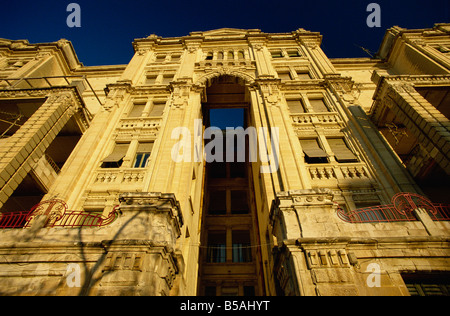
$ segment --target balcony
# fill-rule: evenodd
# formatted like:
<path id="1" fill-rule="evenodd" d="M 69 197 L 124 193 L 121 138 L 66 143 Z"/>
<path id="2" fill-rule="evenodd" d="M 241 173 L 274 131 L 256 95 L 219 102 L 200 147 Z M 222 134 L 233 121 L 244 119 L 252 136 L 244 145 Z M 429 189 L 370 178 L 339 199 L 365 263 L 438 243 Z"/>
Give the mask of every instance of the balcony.
<path id="1" fill-rule="evenodd" d="M 65 202 L 57 199 L 46 201 L 44 201 L 38 204 L 28 211 L 6 212 L 0 214 L 0 229 L 11 228 L 24 228 L 31 227 L 34 221 L 40 216 L 46 216 L 44 227 L 66 227 L 70 228 L 83 227 L 101 227 L 111 224 L 118 216 L 118 206 L 115 207 L 106 218 L 100 214 L 81 211 L 68 210 L 67 206 Z"/>
<path id="2" fill-rule="evenodd" d="M 417 221 L 418 219 L 414 212 L 417 209 L 421 209 L 425 210 L 433 221 L 450 221 L 450 204 L 436 204 L 419 195 L 410 193 L 397 193 L 392 199 L 392 204 L 362 208 L 347 212 L 338 206 L 337 216 L 342 220 L 349 223 L 369 223 L 392 222 Z"/>
<path id="3" fill-rule="evenodd" d="M 292 114 L 290 115 L 292 122 L 296 125 L 302 125 L 300 126 L 319 124 L 343 124 L 343 123 L 337 112 L 328 112 L 316 113 L 311 112 L 309 113 L 304 113 Z"/>

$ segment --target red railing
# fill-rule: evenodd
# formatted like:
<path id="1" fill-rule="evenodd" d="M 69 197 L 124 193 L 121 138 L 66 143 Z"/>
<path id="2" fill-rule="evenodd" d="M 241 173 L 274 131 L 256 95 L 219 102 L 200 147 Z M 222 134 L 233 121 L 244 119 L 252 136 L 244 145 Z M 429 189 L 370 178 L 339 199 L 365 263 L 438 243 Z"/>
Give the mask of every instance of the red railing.
<path id="1" fill-rule="evenodd" d="M 118 214 L 115 207 L 114 210 L 106 217 L 104 217 L 100 214 L 90 214 L 85 212 L 79 211 L 70 211 L 64 214 L 62 218 L 56 222 L 47 226 L 52 227 L 100 227 L 105 226 L 113 222 L 117 218 Z"/>
<path id="2" fill-rule="evenodd" d="M 27 227 L 28 220 L 29 214 L 30 216 L 31 211 L 23 212 L 24 211 L 20 211 L 16 212 L 8 212 L 0 213 L 0 228 L 18 228 Z"/>
<path id="3" fill-rule="evenodd" d="M 99 227 L 107 225 L 113 222 L 118 216 L 118 204 L 107 217 L 104 217 L 100 214 L 78 211 L 72 211 L 67 209 L 67 205 L 64 201 L 56 199 L 52 200 L 44 201 L 36 205 L 29 212 L 8 212 L 0 213 L 0 228 L 20 228 L 29 227 L 32 221 L 39 216 L 45 215 L 46 217 L 45 227 Z"/>
<path id="4" fill-rule="evenodd" d="M 450 204 L 434 204 L 426 198 L 417 194 L 409 193 L 397 193 L 392 199 L 392 204 L 363 208 L 348 212 L 339 207 L 338 208 L 337 213 L 338 217 L 344 221 L 351 223 L 362 223 L 385 222 L 415 221 L 418 220 L 414 214 L 414 209 L 424 209 L 433 220 L 438 221 L 445 221 L 450 220 Z"/>

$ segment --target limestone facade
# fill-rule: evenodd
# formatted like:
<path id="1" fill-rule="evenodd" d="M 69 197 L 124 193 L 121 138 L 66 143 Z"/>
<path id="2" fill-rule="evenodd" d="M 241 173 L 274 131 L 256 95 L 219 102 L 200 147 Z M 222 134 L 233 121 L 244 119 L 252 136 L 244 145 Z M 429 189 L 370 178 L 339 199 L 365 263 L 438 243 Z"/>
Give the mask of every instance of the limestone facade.
<path id="1" fill-rule="evenodd" d="M 0 40 L 0 255 L 0 293 L 4 295 L 406 295 L 448 294 L 450 274 L 449 225 L 450 125 L 450 24 L 436 24 L 432 29 L 410 30 L 394 27 L 387 31 L 376 58 L 329 59 L 320 48 L 322 35 L 301 29 L 288 33 L 265 33 L 259 30 L 223 29 L 191 33 L 185 37 L 165 38 L 154 35 L 133 41 L 135 54 L 127 65 L 85 66 L 80 63 L 70 42 L 31 44 L 24 40 Z M 208 162 L 206 152 L 214 139 L 204 135 L 214 123 L 234 124 L 225 114 L 256 130 L 257 158 L 240 161 Z M 240 148 L 251 152 L 252 141 Z"/>

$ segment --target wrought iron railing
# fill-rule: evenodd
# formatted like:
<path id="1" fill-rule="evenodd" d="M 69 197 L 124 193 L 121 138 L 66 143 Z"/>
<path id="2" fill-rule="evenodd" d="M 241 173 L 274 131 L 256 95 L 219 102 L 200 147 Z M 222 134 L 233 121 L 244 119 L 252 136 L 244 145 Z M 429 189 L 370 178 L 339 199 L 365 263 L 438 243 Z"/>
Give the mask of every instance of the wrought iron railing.
<path id="1" fill-rule="evenodd" d="M 18 211 L 16 212 L 8 212 L 0 213 L 0 228 L 18 228 L 27 227 L 28 220 L 30 213 L 30 211 Z"/>
<path id="2" fill-rule="evenodd" d="M 105 217 L 100 214 L 81 211 L 76 211 L 68 210 L 65 202 L 57 199 L 44 201 L 33 207 L 30 211 L 24 212 L 6 212 L 0 213 L 0 229 L 9 228 L 23 228 L 30 227 L 33 220 L 42 215 L 46 216 L 45 227 L 68 227 L 72 228 L 79 227 L 101 227 L 112 223 L 118 216 L 118 205 L 114 207 L 112 211 Z"/>
<path id="3" fill-rule="evenodd" d="M 450 220 L 450 204 L 434 204 L 426 198 L 417 194 L 409 193 L 397 193 L 392 199 L 392 204 L 364 208 L 358 209 L 348 212 L 339 207 L 338 208 L 337 213 L 338 217 L 344 221 L 351 223 L 361 223 L 390 222 L 413 221 L 418 220 L 414 214 L 414 210 L 419 209 L 425 210 L 433 221 L 446 221 Z"/>

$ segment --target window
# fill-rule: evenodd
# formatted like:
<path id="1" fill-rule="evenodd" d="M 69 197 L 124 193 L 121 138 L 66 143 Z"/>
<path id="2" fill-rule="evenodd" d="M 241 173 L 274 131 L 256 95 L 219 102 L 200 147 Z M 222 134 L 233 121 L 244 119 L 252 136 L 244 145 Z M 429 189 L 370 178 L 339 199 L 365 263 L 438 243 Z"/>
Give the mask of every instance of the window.
<path id="1" fill-rule="evenodd" d="M 217 57 L 217 59 L 221 60 L 224 59 L 224 55 L 223 52 L 218 52 Z"/>
<path id="2" fill-rule="evenodd" d="M 283 56 L 281 50 L 273 50 L 275 51 L 271 51 L 271 54 L 272 58 L 282 58 Z"/>
<path id="3" fill-rule="evenodd" d="M 153 144 L 153 142 L 147 142 L 143 143 L 139 143 L 136 155 L 135 161 L 133 167 L 136 168 L 143 168 L 147 167 L 148 161 L 152 150 Z"/>
<path id="4" fill-rule="evenodd" d="M 299 80 L 307 80 L 312 79 L 310 73 L 307 71 L 297 71 L 297 75 Z"/>
<path id="5" fill-rule="evenodd" d="M 149 116 L 162 116 L 165 106 L 166 102 L 164 101 L 154 101 L 153 104 L 153 106 L 149 114 Z"/>
<path id="6" fill-rule="evenodd" d="M 229 51 L 227 57 L 228 60 L 230 60 L 234 59 L 234 52 L 233 51 Z"/>
<path id="7" fill-rule="evenodd" d="M 238 263 L 251 262 L 252 260 L 251 250 L 250 235 L 249 231 L 243 230 L 233 230 L 232 233 L 232 260 L 234 263 Z"/>
<path id="8" fill-rule="evenodd" d="M 118 168 L 122 165 L 123 161 L 123 159 L 125 156 L 127 152 L 129 145 L 129 143 L 120 143 L 116 144 L 112 152 L 112 153 L 102 160 L 102 168 Z"/>
<path id="9" fill-rule="evenodd" d="M 249 212 L 248 199 L 246 190 L 232 190 L 231 193 L 231 213 L 234 214 L 248 214 Z"/>
<path id="10" fill-rule="evenodd" d="M 209 196 L 208 215 L 224 215 L 228 214 L 239 215 L 249 214 L 249 208 L 247 190 L 239 190 L 222 189 L 218 190 L 212 190 L 209 192 Z"/>
<path id="11" fill-rule="evenodd" d="M 292 100 L 287 100 L 287 105 L 288 103 L 289 110 L 291 113 L 292 114 L 304 113 L 305 112 L 302 100 L 300 99 L 290 99 Z"/>
<path id="12" fill-rule="evenodd" d="M 138 103 L 134 103 L 133 107 L 130 112 L 128 116 L 129 117 L 140 117 L 145 107 L 146 103 L 144 102 L 140 102 Z"/>
<path id="13" fill-rule="evenodd" d="M 208 214 L 211 215 L 225 215 L 227 211 L 227 202 L 226 204 L 227 198 L 227 191 L 225 190 L 215 190 L 209 192 L 209 201 Z"/>
<path id="14" fill-rule="evenodd" d="M 283 80 L 292 80 L 291 75 L 289 71 L 282 71 L 284 72 L 279 72 L 278 75 L 279 78 Z"/>
<path id="15" fill-rule="evenodd" d="M 238 54 L 238 59 L 245 59 L 245 55 L 243 51 L 239 51 Z"/>
<path id="16" fill-rule="evenodd" d="M 157 75 L 155 74 L 149 74 L 148 76 L 147 74 L 146 81 L 145 83 L 148 84 L 155 84 L 157 79 Z"/>
<path id="17" fill-rule="evenodd" d="M 208 263 L 226 263 L 226 231 L 208 231 L 207 252 L 207 256 L 206 258 Z"/>
<path id="18" fill-rule="evenodd" d="M 318 143 L 317 139 L 302 139 L 301 141 L 300 139 L 301 146 L 305 155 L 305 162 L 308 163 L 326 163 L 328 162 L 327 155 L 320 147 Z"/>
<path id="19" fill-rule="evenodd" d="M 330 146 L 334 154 L 336 160 L 341 163 L 342 162 L 354 162 L 358 161 L 357 157 L 354 154 L 348 147 L 344 139 L 345 138 L 329 138 L 331 139 L 327 139 Z"/>
<path id="20" fill-rule="evenodd" d="M 316 112 L 329 112 L 329 110 L 326 105 L 323 99 L 309 99 L 309 101 L 315 113 Z"/>
<path id="21" fill-rule="evenodd" d="M 450 275 L 447 273 L 436 272 L 436 273 L 430 272 L 432 273 L 422 273 L 402 274 L 402 277 L 409 292 L 411 296 L 450 296 Z"/>
<path id="22" fill-rule="evenodd" d="M 213 60 L 213 53 L 212 52 L 208 52 L 207 57 L 206 55 L 206 60 Z"/>
<path id="23" fill-rule="evenodd" d="M 293 49 L 295 50 L 288 50 L 287 52 L 289 57 L 300 57 L 300 54 L 297 49 Z"/>
<path id="24" fill-rule="evenodd" d="M 162 84 L 166 85 L 171 84 L 169 83 L 173 80 L 174 76 L 173 74 L 165 74 L 164 76 L 163 74 Z"/>
<path id="25" fill-rule="evenodd" d="M 165 55 L 157 55 L 156 58 L 156 62 L 164 62 L 166 57 Z"/>
<path id="26" fill-rule="evenodd" d="M 173 54 L 171 57 L 171 61 L 174 62 L 176 62 L 180 60 L 181 56 L 180 54 Z"/>

